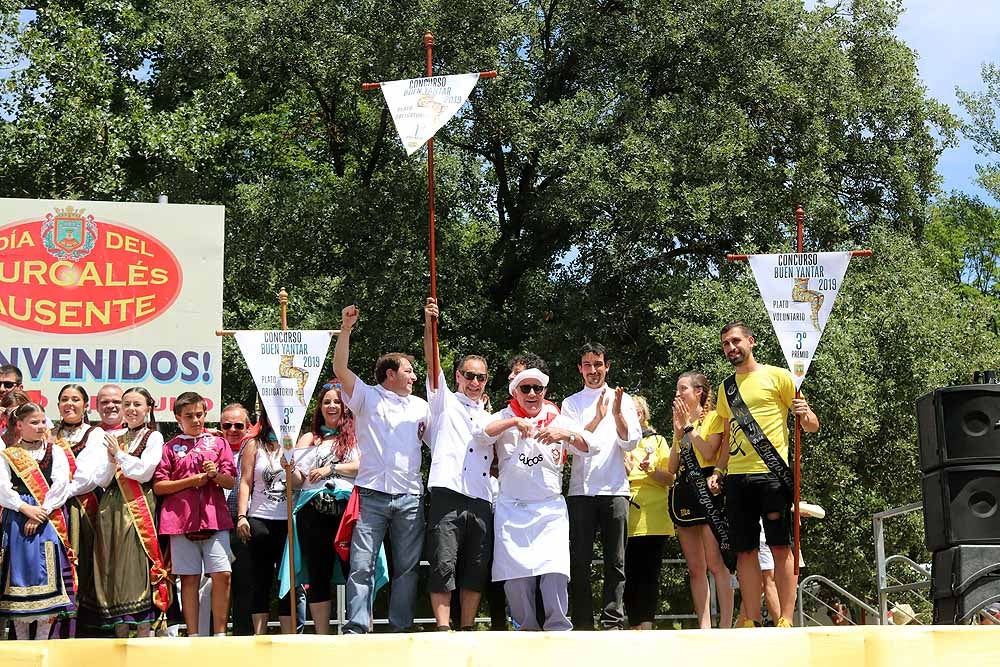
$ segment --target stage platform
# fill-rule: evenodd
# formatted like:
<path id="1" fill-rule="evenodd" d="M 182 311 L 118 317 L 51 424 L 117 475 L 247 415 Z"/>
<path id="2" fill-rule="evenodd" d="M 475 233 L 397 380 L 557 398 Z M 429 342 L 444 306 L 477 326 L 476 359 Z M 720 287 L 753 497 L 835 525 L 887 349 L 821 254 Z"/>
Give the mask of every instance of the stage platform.
<path id="1" fill-rule="evenodd" d="M 356 637 L 280 636 L 182 639 L 178 638 L 116 640 L 0 641 L 0 663 L 5 667 L 161 667 L 181 665 L 223 667 L 306 667 L 326 665 L 413 667 L 535 667 L 607 667 L 625 665 L 730 665 L 741 667 L 793 665 L 797 667 L 917 667 L 1000 664 L 1000 628 L 983 626 L 871 626 L 857 627 L 693 631 L 535 633 L 495 632 L 384 634 Z"/>

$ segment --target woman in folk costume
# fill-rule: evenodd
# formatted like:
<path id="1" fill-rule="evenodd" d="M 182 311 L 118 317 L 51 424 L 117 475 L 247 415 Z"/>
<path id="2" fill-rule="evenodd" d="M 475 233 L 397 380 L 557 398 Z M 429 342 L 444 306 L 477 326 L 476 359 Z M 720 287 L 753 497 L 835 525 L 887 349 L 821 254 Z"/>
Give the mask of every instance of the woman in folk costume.
<path id="1" fill-rule="evenodd" d="M 0 537 L 0 554 L 0 618 L 13 620 L 16 639 L 29 639 L 31 622 L 36 624 L 35 639 L 46 639 L 61 634 L 51 626 L 58 619 L 70 619 L 75 612 L 74 576 L 66 517 L 63 506 L 68 496 L 69 466 L 63 450 L 46 439 L 47 426 L 44 411 L 36 403 L 27 403 L 16 408 L 10 415 L 18 439 L 0 453 L 0 505 L 3 509 Z"/>
<path id="2" fill-rule="evenodd" d="M 77 558 L 77 596 L 91 597 L 94 591 L 93 568 L 94 532 L 97 520 L 99 503 L 94 491 L 107 473 L 109 465 L 105 443 L 105 433 L 102 428 L 90 424 L 87 417 L 90 399 L 85 389 L 78 384 L 67 384 L 58 393 L 58 407 L 61 419 L 52 432 L 54 442 L 61 447 L 68 461 L 70 472 L 69 500 L 65 503 L 69 521 L 70 543 Z M 78 634 L 73 626 L 73 636 Z"/>
<path id="3" fill-rule="evenodd" d="M 266 412 L 260 412 L 258 435 L 247 442 L 241 451 L 241 472 L 238 493 L 236 531 L 238 538 L 248 545 L 252 566 L 252 620 L 255 634 L 266 634 L 271 605 L 271 590 L 276 579 L 287 539 L 287 520 L 286 485 L 291 481 L 293 488 L 301 485 L 302 475 L 287 464 L 277 434 L 269 422 Z M 282 634 L 292 634 L 290 595 L 279 596 L 278 615 Z"/>
<path id="4" fill-rule="evenodd" d="M 596 452 L 586 432 L 580 432 L 576 423 L 559 416 L 558 407 L 544 399 L 549 378 L 541 369 L 532 368 L 521 371 L 510 381 L 509 389 L 512 399 L 496 418 L 475 435 L 477 439 L 486 442 L 496 438 L 496 449 L 499 460 L 499 496 L 496 503 L 492 579 L 503 582 L 513 620 L 521 630 L 539 630 L 535 604 L 536 590 L 540 588 L 544 609 L 544 630 L 572 630 L 572 625 L 567 616 L 570 563 L 569 550 L 569 524 L 565 500 L 561 494 L 563 466 L 568 452 L 589 457 Z"/>
<path id="5" fill-rule="evenodd" d="M 18 389 L 13 389 L 3 396 L 0 400 L 0 422 L 3 422 L 3 428 L 0 428 L 0 450 L 15 443 L 17 439 L 17 437 L 14 427 L 14 421 L 11 415 L 15 409 L 21 405 L 32 402 L 30 396 L 22 390 Z"/>
<path id="6" fill-rule="evenodd" d="M 150 636 L 150 624 L 169 603 L 167 574 L 159 547 L 154 517 L 156 505 L 151 480 L 161 459 L 164 439 L 158 431 L 152 411 L 155 402 L 145 388 L 131 388 L 122 395 L 122 408 L 126 429 L 118 436 L 106 435 L 108 466 L 100 485 L 106 489 L 100 501 L 93 563 L 94 590 L 78 598 L 82 623 L 113 629 L 117 637 L 127 637 L 134 627 L 138 637 Z"/>

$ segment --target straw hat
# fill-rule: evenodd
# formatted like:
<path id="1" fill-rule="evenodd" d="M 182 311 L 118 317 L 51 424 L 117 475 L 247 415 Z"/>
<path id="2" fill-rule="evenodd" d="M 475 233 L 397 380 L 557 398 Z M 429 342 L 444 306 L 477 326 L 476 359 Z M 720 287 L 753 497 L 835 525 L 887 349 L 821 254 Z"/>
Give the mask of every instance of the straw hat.
<path id="1" fill-rule="evenodd" d="M 914 621 L 916 616 L 912 606 L 904 603 L 905 604 L 896 605 L 891 611 L 891 618 L 894 625 L 905 625 Z"/>

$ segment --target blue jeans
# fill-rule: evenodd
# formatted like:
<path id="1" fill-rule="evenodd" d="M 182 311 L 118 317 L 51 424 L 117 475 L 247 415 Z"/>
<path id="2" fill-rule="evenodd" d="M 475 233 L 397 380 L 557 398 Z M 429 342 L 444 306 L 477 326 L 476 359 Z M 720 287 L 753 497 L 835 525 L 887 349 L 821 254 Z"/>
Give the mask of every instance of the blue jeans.
<path id="1" fill-rule="evenodd" d="M 391 542 L 392 568 L 389 609 L 389 623 L 394 631 L 406 631 L 412 626 L 417 589 L 419 563 L 423 547 L 425 526 L 422 495 L 408 494 L 389 494 L 359 487 L 360 514 L 353 532 L 350 554 L 350 573 L 346 584 L 347 606 L 347 622 L 344 628 L 344 633 L 367 633 L 371 622 L 376 558 L 388 529 Z"/>

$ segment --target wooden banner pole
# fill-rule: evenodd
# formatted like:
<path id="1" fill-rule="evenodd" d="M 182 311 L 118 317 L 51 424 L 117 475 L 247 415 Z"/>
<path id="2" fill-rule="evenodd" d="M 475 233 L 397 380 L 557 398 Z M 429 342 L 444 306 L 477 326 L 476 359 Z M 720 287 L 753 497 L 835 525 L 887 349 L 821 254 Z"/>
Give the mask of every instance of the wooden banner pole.
<path id="1" fill-rule="evenodd" d="M 430 296 L 437 302 L 437 278 L 435 215 L 434 141 L 432 136 L 426 143 L 427 147 L 427 170 L 429 223 Z M 432 345 L 433 355 L 430 364 L 429 372 L 432 388 L 436 390 L 439 372 L 438 361 L 438 324 L 436 316 L 432 321 Z M 423 37 L 423 45 L 425 49 L 425 77 L 433 77 L 433 54 L 434 38 L 431 32 L 427 30 Z M 362 91 L 370 91 L 382 87 L 380 82 L 367 82 L 362 84 Z M 497 77 L 497 70 L 479 72 L 480 79 Z"/>
<path id="2" fill-rule="evenodd" d="M 794 425 L 794 480 L 793 499 L 794 575 L 799 575 L 800 550 L 800 520 L 801 480 L 801 417 L 796 414 Z M 796 252 L 800 254 L 804 252 L 804 222 L 805 214 L 802 205 L 798 204 L 795 209 L 796 229 Z M 873 251 L 869 249 L 851 251 L 852 257 L 872 257 Z M 748 261 L 748 255 L 742 254 L 726 254 L 727 261 Z M 802 395 L 800 390 L 796 390 L 795 398 L 800 399 Z"/>
<path id="3" fill-rule="evenodd" d="M 294 447 L 288 465 L 285 469 L 286 474 L 287 536 L 287 541 L 289 556 L 289 578 L 290 586 L 289 591 L 291 614 L 291 623 L 294 633 L 297 626 L 297 614 L 295 568 L 295 554 L 293 534 L 293 498 L 292 477 L 290 473 L 294 465 Z M 288 293 L 282 286 L 278 294 L 281 328 L 284 332 L 288 330 L 287 317 Z M 235 336 L 236 330 L 216 330 L 215 336 Z M 330 330 L 331 335 L 338 335 L 340 330 Z M 285 461 L 283 453 L 281 461 Z M 260 405 L 261 410 L 267 409 Z M 233 491 L 238 493 L 238 488 Z"/>

